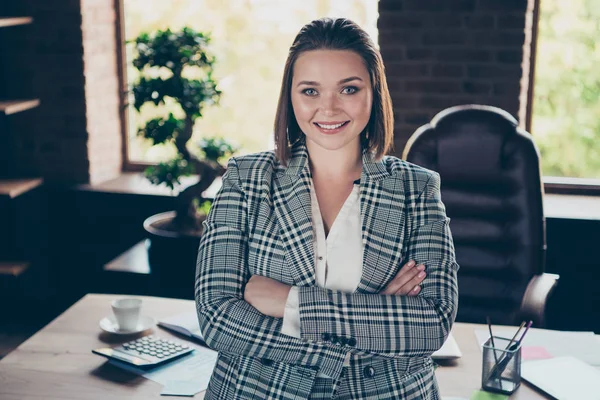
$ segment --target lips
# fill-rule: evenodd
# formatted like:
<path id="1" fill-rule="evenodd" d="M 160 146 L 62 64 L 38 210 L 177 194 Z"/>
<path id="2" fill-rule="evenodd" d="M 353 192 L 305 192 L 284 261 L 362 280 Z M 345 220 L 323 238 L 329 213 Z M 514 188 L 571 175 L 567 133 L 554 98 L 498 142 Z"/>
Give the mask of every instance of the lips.
<path id="1" fill-rule="evenodd" d="M 315 122 L 313 123 L 317 129 L 323 133 L 327 134 L 331 134 L 336 133 L 342 130 L 347 126 L 350 121 L 333 121 L 331 122 Z"/>

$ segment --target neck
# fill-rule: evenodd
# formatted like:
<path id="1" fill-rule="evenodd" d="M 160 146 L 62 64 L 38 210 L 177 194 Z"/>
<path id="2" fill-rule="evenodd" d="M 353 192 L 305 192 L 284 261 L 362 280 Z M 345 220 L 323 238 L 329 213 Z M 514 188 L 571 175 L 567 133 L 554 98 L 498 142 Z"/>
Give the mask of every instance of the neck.
<path id="1" fill-rule="evenodd" d="M 314 178 L 316 176 L 323 178 L 353 180 L 360 178 L 362 167 L 362 154 L 360 150 L 360 143 L 358 140 L 356 146 L 348 145 L 348 149 L 342 149 L 331 151 L 315 145 L 307 141 L 307 148 L 309 155 L 311 172 Z"/>

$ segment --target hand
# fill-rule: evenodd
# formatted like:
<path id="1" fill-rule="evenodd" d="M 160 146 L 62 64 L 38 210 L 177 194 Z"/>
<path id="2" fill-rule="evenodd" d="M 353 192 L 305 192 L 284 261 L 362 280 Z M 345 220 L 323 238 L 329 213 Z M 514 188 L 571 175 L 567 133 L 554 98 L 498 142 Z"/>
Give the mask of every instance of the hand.
<path id="1" fill-rule="evenodd" d="M 273 279 L 266 277 L 257 275 L 253 275 L 246 284 L 244 294 L 244 300 L 254 307 L 260 312 L 265 315 L 278 318 L 283 318 L 287 298 L 291 287 Z"/>
<path id="2" fill-rule="evenodd" d="M 415 296 L 418 295 L 421 289 L 420 284 L 425 278 L 426 274 L 424 264 L 416 265 L 415 260 L 411 260 L 403 266 L 398 273 L 389 283 L 384 290 L 380 292 L 380 294 L 401 295 Z"/>

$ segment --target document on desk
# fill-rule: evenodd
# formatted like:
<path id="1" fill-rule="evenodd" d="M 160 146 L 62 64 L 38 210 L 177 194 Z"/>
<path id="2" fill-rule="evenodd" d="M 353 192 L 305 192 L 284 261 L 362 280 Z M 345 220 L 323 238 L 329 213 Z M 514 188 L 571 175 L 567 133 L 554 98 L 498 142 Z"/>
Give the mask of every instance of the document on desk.
<path id="1" fill-rule="evenodd" d="M 195 382 L 200 391 L 206 390 L 216 362 L 218 354 L 216 351 L 200 346 L 194 346 L 195 350 L 190 355 L 158 367 L 148 371 L 143 370 L 127 364 L 114 360 L 109 360 L 109 362 L 119 367 L 147 378 L 163 385 L 167 385 L 168 381 L 184 381 Z"/>
<path id="2" fill-rule="evenodd" d="M 552 359 L 527 362 L 522 365 L 522 378 L 558 400 L 600 400 L 600 371 L 573 357 L 558 357 Z"/>
<path id="3" fill-rule="evenodd" d="M 558 331 L 538 329 L 530 329 L 523 341 L 522 347 L 541 347 L 554 357 L 568 356 L 572 356 L 577 358 L 592 366 L 600 367 L 600 336 L 596 335 L 592 332 L 580 332 Z M 517 328 L 512 329 L 508 328 L 503 328 L 499 329 L 494 329 L 494 335 L 499 337 L 512 338 Z M 475 333 L 479 344 L 482 345 L 489 337 L 489 332 L 486 330 L 476 330 Z"/>

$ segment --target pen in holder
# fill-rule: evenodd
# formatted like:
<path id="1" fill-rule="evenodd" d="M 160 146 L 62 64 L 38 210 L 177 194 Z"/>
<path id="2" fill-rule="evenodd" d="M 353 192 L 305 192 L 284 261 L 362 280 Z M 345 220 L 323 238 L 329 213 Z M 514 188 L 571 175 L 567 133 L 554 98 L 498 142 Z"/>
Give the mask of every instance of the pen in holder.
<path id="1" fill-rule="evenodd" d="M 521 380 L 521 347 L 520 342 L 515 342 L 510 339 L 494 336 L 486 341 L 483 346 L 482 387 L 485 390 L 505 394 L 511 394 L 519 387 Z"/>

